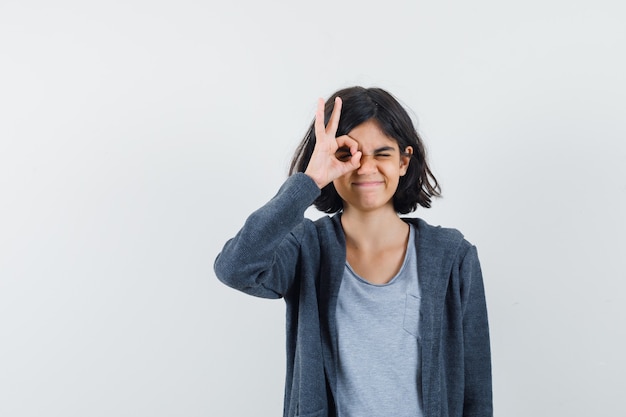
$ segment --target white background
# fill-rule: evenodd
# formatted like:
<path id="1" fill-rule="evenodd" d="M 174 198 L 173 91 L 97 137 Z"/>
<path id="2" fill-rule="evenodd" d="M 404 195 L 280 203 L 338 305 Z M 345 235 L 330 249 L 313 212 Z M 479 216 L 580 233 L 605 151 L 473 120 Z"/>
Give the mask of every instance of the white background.
<path id="1" fill-rule="evenodd" d="M 290 156 L 314 115 L 316 99 L 351 85 L 381 86 L 408 105 L 427 144 L 433 169 L 443 187 L 444 197 L 417 214 L 432 223 L 459 228 L 479 248 L 485 279 L 492 334 L 495 409 L 498 416 L 626 416 L 623 388 L 626 371 L 626 242 L 626 18 L 621 1 L 528 0 L 524 1 L 243 1 L 218 4 L 213 1 L 56 1 L 0 0 L 0 416 L 277 416 L 281 414 L 284 376 L 284 303 L 245 296 L 218 283 L 211 266 L 223 243 L 237 231 L 248 214 L 272 196 L 284 180 Z"/>

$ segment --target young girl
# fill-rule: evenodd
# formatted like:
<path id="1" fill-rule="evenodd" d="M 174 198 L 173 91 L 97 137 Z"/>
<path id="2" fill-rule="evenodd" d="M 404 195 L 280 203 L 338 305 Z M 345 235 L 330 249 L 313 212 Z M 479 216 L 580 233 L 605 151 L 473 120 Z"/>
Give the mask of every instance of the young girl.
<path id="1" fill-rule="evenodd" d="M 219 280 L 232 287 L 258 297 L 286 299 L 287 367 L 284 416 L 396 417 L 403 416 L 492 416 L 491 371 L 488 324 L 482 277 L 476 250 L 457 230 L 434 227 L 420 219 L 398 217 L 421 207 L 430 207 L 431 197 L 439 195 L 439 187 L 426 162 L 424 146 L 404 108 L 386 90 L 356 87 L 336 92 L 327 103 L 320 100 L 315 119 L 295 154 L 288 179 L 273 198 L 250 216 L 236 236 L 227 242 L 213 265 Z M 312 203 L 320 210 L 335 215 L 312 221 L 304 217 L 304 212 Z"/>

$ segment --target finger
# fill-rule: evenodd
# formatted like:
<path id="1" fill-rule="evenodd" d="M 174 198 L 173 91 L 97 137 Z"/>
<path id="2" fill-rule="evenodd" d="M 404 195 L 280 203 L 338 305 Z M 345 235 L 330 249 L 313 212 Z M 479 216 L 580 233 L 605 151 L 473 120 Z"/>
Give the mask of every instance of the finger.
<path id="1" fill-rule="evenodd" d="M 328 125 L 327 132 L 329 134 L 335 135 L 338 127 L 340 116 L 342 105 L 342 101 L 340 97 L 335 97 L 334 105 Z"/>
<path id="2" fill-rule="evenodd" d="M 319 138 L 325 135 L 324 112 L 324 108 L 325 102 L 323 98 L 319 98 L 318 100 L 316 113 L 315 120 L 315 129 L 316 137 Z"/>
<path id="3" fill-rule="evenodd" d="M 344 175 L 359 168 L 361 164 L 360 162 L 362 155 L 361 151 L 358 151 L 348 159 L 341 161 L 341 164 L 339 168 L 340 175 Z"/>
<path id="4" fill-rule="evenodd" d="M 341 147 L 346 147 L 350 149 L 351 156 L 352 155 L 354 155 L 358 150 L 358 142 L 351 137 L 347 135 L 343 135 L 341 136 L 336 138 L 338 146 Z"/>
<path id="5" fill-rule="evenodd" d="M 350 162 L 353 167 L 353 169 L 356 169 L 360 167 L 360 161 L 362 156 L 362 152 L 360 151 L 356 151 L 352 156 L 352 157 L 350 160 Z"/>

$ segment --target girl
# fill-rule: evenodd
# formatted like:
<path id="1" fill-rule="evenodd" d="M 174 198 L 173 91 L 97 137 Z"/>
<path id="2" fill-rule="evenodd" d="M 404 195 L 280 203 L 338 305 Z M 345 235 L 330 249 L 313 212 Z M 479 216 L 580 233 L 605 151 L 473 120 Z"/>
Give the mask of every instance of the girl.
<path id="1" fill-rule="evenodd" d="M 476 250 L 457 230 L 430 226 L 421 219 L 399 217 L 421 206 L 430 208 L 431 198 L 440 194 L 438 185 L 426 162 L 424 147 L 405 109 L 387 92 L 377 88 L 353 87 L 336 92 L 326 103 L 320 98 L 316 117 L 292 160 L 289 178 L 270 201 L 252 214 L 235 237 L 226 243 L 214 264 L 217 277 L 225 284 L 255 296 L 286 299 L 287 367 L 284 416 L 359 416 L 492 416 L 492 407 L 489 335 L 483 282 Z M 334 216 L 312 221 L 303 216 L 310 204 Z"/>

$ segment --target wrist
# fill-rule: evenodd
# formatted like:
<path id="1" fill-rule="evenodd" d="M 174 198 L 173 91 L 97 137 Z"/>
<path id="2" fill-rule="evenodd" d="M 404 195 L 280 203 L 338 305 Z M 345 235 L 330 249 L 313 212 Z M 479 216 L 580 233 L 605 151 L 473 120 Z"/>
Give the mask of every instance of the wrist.
<path id="1" fill-rule="evenodd" d="M 320 190 L 324 188 L 328 183 L 320 180 L 313 174 L 307 171 L 306 171 L 303 173 L 313 180 Z"/>

